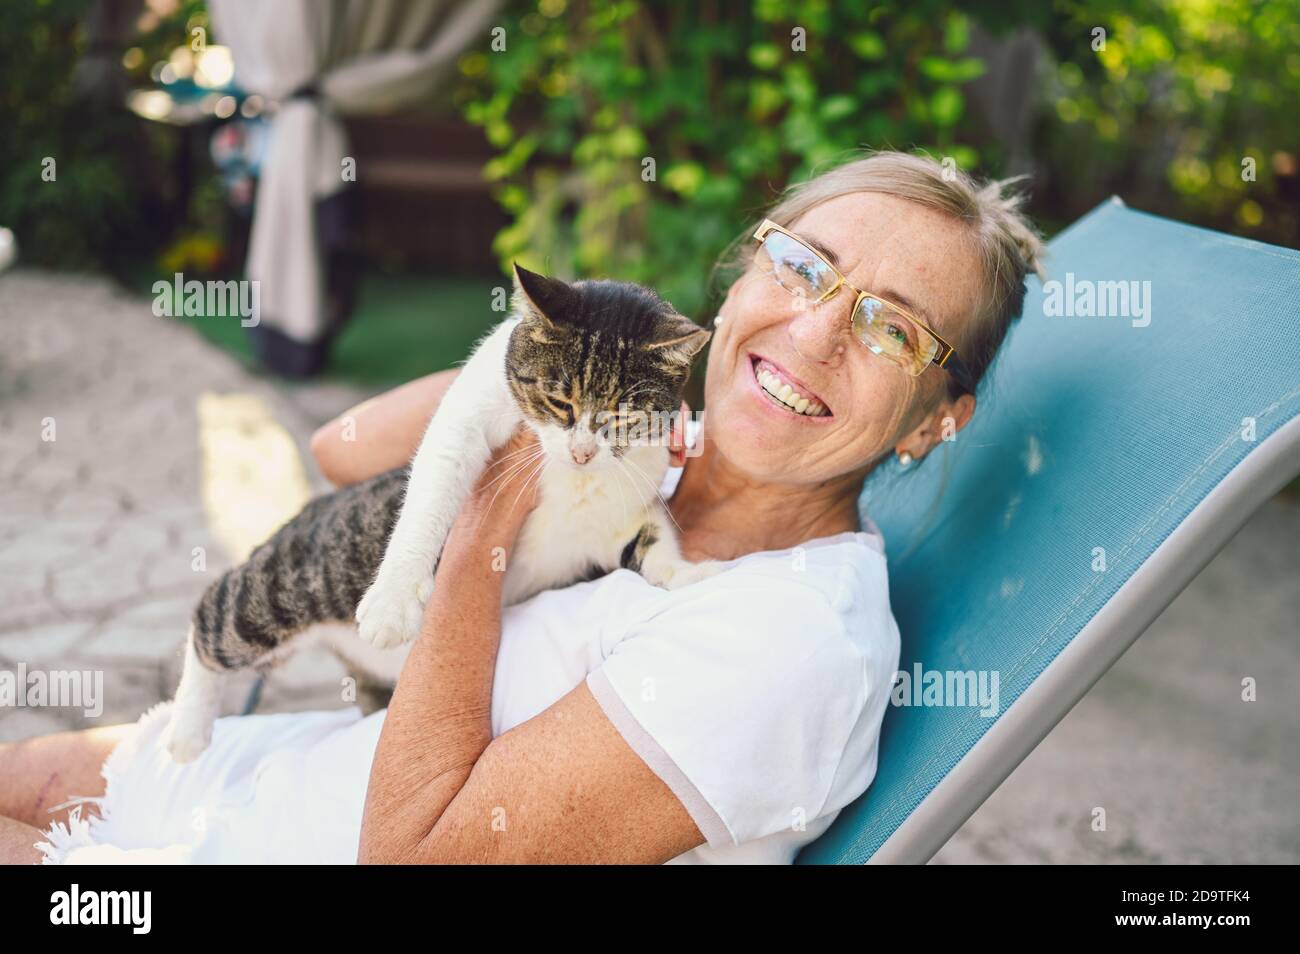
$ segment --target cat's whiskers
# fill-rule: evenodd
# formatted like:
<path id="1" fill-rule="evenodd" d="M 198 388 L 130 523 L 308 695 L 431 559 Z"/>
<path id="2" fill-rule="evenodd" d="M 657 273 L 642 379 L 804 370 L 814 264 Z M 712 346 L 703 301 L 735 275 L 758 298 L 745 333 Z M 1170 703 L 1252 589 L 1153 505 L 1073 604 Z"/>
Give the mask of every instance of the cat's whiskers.
<path id="1" fill-rule="evenodd" d="M 516 477 L 539 459 L 545 456 L 545 449 L 538 449 L 534 455 L 526 460 L 518 463 L 507 473 L 495 478 L 488 486 L 504 479 L 503 483 L 498 487 L 487 507 L 484 516 L 490 513 L 497 499 Z"/>
<path id="2" fill-rule="evenodd" d="M 521 464 L 527 464 L 539 454 L 545 453 L 545 449 L 538 447 L 528 447 L 512 453 L 498 462 L 492 464 L 485 473 L 495 468 L 505 466 L 509 467 L 506 472 L 495 477 L 484 486 L 485 489 L 510 474 Z M 526 455 L 528 459 L 522 461 L 518 458 Z"/>
<path id="3" fill-rule="evenodd" d="M 620 397 L 620 402 L 626 402 L 629 398 L 633 397 L 649 386 L 648 382 L 643 380 L 635 383 L 630 387 L 624 391 Z"/>
<path id="4" fill-rule="evenodd" d="M 512 451 L 498 460 L 493 461 L 487 471 L 493 471 L 493 469 L 500 467 L 518 459 L 522 456 L 537 451 L 537 447 L 521 447 L 516 451 Z"/>
<path id="5" fill-rule="evenodd" d="M 515 507 L 529 489 L 530 485 L 539 480 L 541 474 L 544 470 L 546 465 L 546 461 L 542 461 L 534 470 L 525 481 L 523 486 L 512 503 L 511 508 L 511 513 L 513 513 Z"/>
<path id="6" fill-rule="evenodd" d="M 628 517 L 627 510 L 627 501 L 622 489 L 622 481 L 623 475 L 620 467 L 616 467 L 612 469 L 617 479 L 616 485 L 619 491 L 621 503 L 623 511 L 623 521 L 626 522 Z M 633 488 L 635 491 L 635 484 Z"/>
<path id="7" fill-rule="evenodd" d="M 499 483 L 500 485 L 495 492 L 492 500 L 495 501 L 497 495 L 532 464 L 537 458 L 533 457 L 526 460 L 520 461 L 507 472 L 495 478 L 483 487 L 484 492 Z"/>
<path id="8" fill-rule="evenodd" d="M 652 388 L 652 383 L 643 379 L 635 383 L 620 396 L 620 404 L 630 403 L 630 399 L 643 391 Z"/>
<path id="9" fill-rule="evenodd" d="M 649 484 L 649 478 L 637 468 L 628 472 L 628 477 L 634 489 L 639 491 L 638 480 L 642 481 L 644 486 Z M 635 465 L 630 465 L 634 467 Z"/>
<path id="10" fill-rule="evenodd" d="M 653 490 L 655 496 L 662 505 L 664 510 L 675 526 L 680 535 L 684 532 L 672 513 L 667 501 L 649 476 L 633 461 L 625 457 L 621 461 L 634 469 L 632 472 L 640 476 Z"/>

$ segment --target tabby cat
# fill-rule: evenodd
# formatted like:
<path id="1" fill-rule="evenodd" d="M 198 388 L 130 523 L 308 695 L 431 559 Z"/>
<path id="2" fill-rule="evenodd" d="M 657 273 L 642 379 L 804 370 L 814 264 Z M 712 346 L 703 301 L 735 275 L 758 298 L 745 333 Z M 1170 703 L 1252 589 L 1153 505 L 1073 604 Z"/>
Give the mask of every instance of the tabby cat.
<path id="1" fill-rule="evenodd" d="M 361 639 L 386 652 L 337 649 L 355 663 L 392 678 L 392 654 L 418 634 L 445 535 L 493 453 L 523 421 L 537 434 L 541 448 L 535 458 L 504 462 L 498 506 L 509 506 L 528 480 L 537 481 L 539 503 L 525 521 L 503 583 L 506 603 L 626 566 L 656 585 L 676 588 L 717 572 L 715 561 L 693 564 L 681 558 L 673 523 L 657 492 L 670 462 L 667 442 L 646 426 L 678 412 L 693 358 L 710 336 L 644 287 L 612 281 L 565 283 L 516 267 L 512 314 L 480 343 L 435 412 L 412 464 L 314 500 L 249 557 L 207 588 L 195 611 L 166 743 L 176 761 L 192 760 L 209 744 L 224 672 L 272 663 L 287 652 L 293 639 L 318 622 L 358 620 Z"/>

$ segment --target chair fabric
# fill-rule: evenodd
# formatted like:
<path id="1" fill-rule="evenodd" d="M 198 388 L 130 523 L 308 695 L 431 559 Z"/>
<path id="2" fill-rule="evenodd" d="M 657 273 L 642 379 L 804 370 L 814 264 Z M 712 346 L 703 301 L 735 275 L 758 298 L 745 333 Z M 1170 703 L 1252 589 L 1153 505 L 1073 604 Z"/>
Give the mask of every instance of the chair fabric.
<path id="1" fill-rule="evenodd" d="M 864 863 L 1227 473 L 1300 410 L 1300 253 L 1161 219 L 1109 200 L 1051 242 L 1046 284 L 1032 278 L 1023 313 L 980 391 L 978 412 L 969 427 L 909 472 L 890 462 L 869 480 L 862 502 L 887 537 L 892 605 L 903 635 L 900 671 L 994 673 L 999 675 L 997 714 L 986 716 L 975 706 L 890 706 L 883 725 L 878 773 L 868 793 L 842 812 L 830 830 L 801 854 L 800 863 Z M 1079 312 L 1123 310 L 1120 289 L 1111 282 L 1137 283 L 1146 298 L 1128 300 L 1128 317 L 1085 316 Z"/>

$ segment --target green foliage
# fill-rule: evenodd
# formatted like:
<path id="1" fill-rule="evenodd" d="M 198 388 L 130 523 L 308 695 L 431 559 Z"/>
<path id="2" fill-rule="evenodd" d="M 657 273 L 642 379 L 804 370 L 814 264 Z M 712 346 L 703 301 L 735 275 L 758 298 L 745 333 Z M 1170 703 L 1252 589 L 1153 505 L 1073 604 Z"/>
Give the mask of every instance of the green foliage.
<path id="1" fill-rule="evenodd" d="M 358 292 L 361 306 L 334 346 L 328 374 L 332 378 L 363 388 L 395 387 L 435 370 L 454 367 L 465 359 L 477 341 L 499 321 L 502 316 L 489 308 L 498 279 L 456 276 L 388 275 L 372 272 L 363 276 Z M 171 319 L 188 325 L 209 342 L 236 356 L 244 364 L 255 365 L 248 336 L 239 321 L 203 316 Z M 151 294 L 152 282 L 159 276 L 150 268 L 139 271 L 135 285 L 142 294 Z M 436 302 L 439 320 L 429 321 L 429 302 Z"/>
<path id="2" fill-rule="evenodd" d="M 460 97 L 466 117 L 482 127 L 498 153 L 486 170 L 513 222 L 496 237 L 498 257 L 559 275 L 608 275 L 651 284 L 686 314 L 702 313 L 710 264 L 778 188 L 863 146 L 921 148 L 973 167 L 982 157 L 970 144 L 963 84 L 983 73 L 983 62 L 967 54 L 971 21 L 949 4 L 928 1 L 833 5 L 825 0 L 756 0 L 742 4 L 543 1 L 539 4 L 514 4 L 505 18 L 507 50 L 469 52 L 459 64 L 465 82 Z"/>
<path id="3" fill-rule="evenodd" d="M 1165 0 L 1135 4 L 1128 0 L 1089 0 L 1061 4 L 1050 37 L 1059 66 L 1046 95 L 1046 120 L 1038 156 L 1058 181 L 1055 213 L 1069 219 L 1082 210 L 1077 199 L 1117 191 L 1142 208 L 1267 241 L 1294 245 L 1300 242 L 1300 172 L 1296 133 L 1300 125 L 1300 0 Z M 1105 29 L 1105 48 L 1094 49 L 1095 29 Z M 1253 165 L 1254 181 L 1242 176 Z"/>
<path id="4" fill-rule="evenodd" d="M 122 108 L 123 85 L 103 82 L 103 77 L 80 76 L 88 43 L 85 26 L 92 5 L 86 0 L 8 0 L 0 5 L 0 225 L 14 229 L 23 262 L 67 268 L 123 268 L 143 249 L 166 237 L 158 211 L 166 200 L 155 172 L 169 162 L 177 139 L 142 122 Z M 185 17 L 203 5 L 196 0 L 184 0 L 140 42 L 156 51 L 170 49 L 184 38 Z M 42 177 L 52 158 L 54 181 Z"/>
<path id="5" fill-rule="evenodd" d="M 985 70 L 974 34 L 1028 26 L 1047 44 L 1033 145 L 1033 214 L 1051 230 L 1116 192 L 1139 208 L 1276 243 L 1300 245 L 1300 153 L 1295 136 L 1300 90 L 1300 0 L 1006 0 L 833 3 L 827 0 L 511 0 L 498 22 L 506 28 L 507 50 L 495 53 L 483 42 L 461 59 L 457 101 L 497 150 L 486 170 L 512 222 L 496 239 L 497 256 L 560 275 L 614 275 L 654 285 L 685 312 L 704 317 L 711 262 L 783 187 L 862 146 L 925 150 L 983 174 L 1002 173 L 1001 148 L 970 109 L 968 84 Z M 211 181 L 197 183 L 186 211 L 175 208 L 175 134 L 125 113 L 117 90 L 76 83 L 90 0 L 5 0 L 0 5 L 0 224 L 15 229 L 24 261 L 67 267 L 112 266 L 125 255 L 141 256 L 219 219 L 222 200 Z M 124 79 L 147 83 L 150 67 L 206 20 L 202 0 L 182 0 L 130 43 Z M 40 180 L 45 156 L 57 160 L 57 185 Z M 1106 30 L 1106 49 L 1092 49 L 1095 29 Z M 795 27 L 805 30 L 806 50 L 795 49 Z M 1243 160 L 1253 160 L 1254 181 L 1243 177 Z M 642 178 L 646 159 L 654 160 L 654 179 Z"/>
<path id="6" fill-rule="evenodd" d="M 976 24 L 996 35 L 1016 26 L 1035 29 L 1053 55 L 1044 63 L 1034 150 L 1034 215 L 1051 228 L 1068 222 L 1114 192 L 1151 211 L 1283 244 L 1298 243 L 1296 109 L 1300 99 L 1300 0 L 1051 0 L 1044 2 L 831 4 L 825 0 L 739 0 L 729 3 L 516 1 L 504 17 L 506 50 L 479 49 L 461 58 L 461 108 L 498 150 L 487 171 L 512 222 L 496 239 L 498 257 L 562 275 L 611 275 L 653 284 L 684 312 L 702 315 L 710 263 L 780 188 L 862 146 L 913 149 L 954 157 L 961 166 L 988 175 L 1002 173 L 1000 148 L 968 113 L 966 85 L 986 68 L 970 47 Z M 806 30 L 806 52 L 792 47 L 794 27 Z M 1242 179 L 1243 159 L 1254 159 L 1256 182 Z M 1093 30 L 1106 29 L 1106 49 L 1093 50 Z M 642 178 L 647 158 L 655 162 L 654 181 Z"/>
<path id="7" fill-rule="evenodd" d="M 15 230 L 24 260 L 74 267 L 98 264 L 125 224 L 134 218 L 131 186 L 114 143 L 122 124 L 102 120 L 90 121 L 78 106 L 73 81 L 74 70 L 84 43 L 79 23 L 87 4 L 73 0 L 17 1 L 0 5 L 0 71 L 0 111 L 4 128 L 0 140 L 0 223 Z M 55 182 L 41 180 L 46 158 L 54 159 Z"/>

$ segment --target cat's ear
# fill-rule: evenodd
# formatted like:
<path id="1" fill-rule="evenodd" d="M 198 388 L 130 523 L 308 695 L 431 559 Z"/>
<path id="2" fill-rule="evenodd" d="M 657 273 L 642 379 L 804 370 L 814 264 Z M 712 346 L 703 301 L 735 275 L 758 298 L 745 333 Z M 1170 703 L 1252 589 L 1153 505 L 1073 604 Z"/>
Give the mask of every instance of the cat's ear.
<path id="1" fill-rule="evenodd" d="M 710 339 L 711 332 L 699 326 L 689 319 L 679 314 L 675 314 L 661 324 L 653 341 L 645 346 L 648 351 L 657 352 L 664 356 L 688 365 Z"/>
<path id="2" fill-rule="evenodd" d="M 574 292 L 571 286 L 559 279 L 548 278 L 523 268 L 516 263 L 513 267 L 515 288 L 514 304 L 517 313 L 540 324 L 544 330 L 553 331 L 559 325 L 565 322 L 565 317 L 573 310 Z"/>

